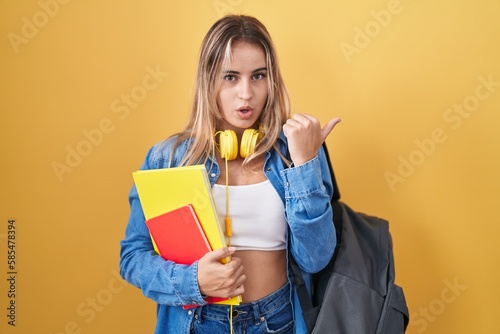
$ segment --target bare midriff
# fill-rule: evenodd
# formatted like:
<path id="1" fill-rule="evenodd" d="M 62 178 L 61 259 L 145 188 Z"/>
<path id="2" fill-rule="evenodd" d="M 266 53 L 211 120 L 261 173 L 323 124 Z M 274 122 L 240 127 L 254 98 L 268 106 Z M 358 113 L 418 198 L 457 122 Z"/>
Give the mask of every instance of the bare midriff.
<path id="1" fill-rule="evenodd" d="M 286 267 L 286 250 L 265 251 L 251 250 L 242 250 L 234 253 L 232 257 L 237 257 L 241 258 L 246 278 L 244 285 L 245 291 L 242 297 L 244 303 L 248 303 L 262 298 L 272 293 L 280 288 L 287 282 Z"/>

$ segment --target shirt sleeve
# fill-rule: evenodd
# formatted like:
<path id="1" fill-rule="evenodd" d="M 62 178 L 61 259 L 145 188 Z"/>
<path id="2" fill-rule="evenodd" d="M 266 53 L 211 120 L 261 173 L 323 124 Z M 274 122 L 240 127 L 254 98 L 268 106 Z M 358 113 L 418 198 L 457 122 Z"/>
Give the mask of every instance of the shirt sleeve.
<path id="1" fill-rule="evenodd" d="M 281 174 L 284 181 L 286 210 L 285 211 L 290 230 L 291 254 L 303 271 L 311 273 L 317 272 L 324 268 L 332 258 L 336 243 L 336 239 L 331 202 L 334 190 L 324 150 L 321 148 L 317 156 L 311 160 L 299 166 L 284 169 Z"/>
<path id="2" fill-rule="evenodd" d="M 181 265 L 164 259 L 155 252 L 145 221 L 144 214 L 138 196 L 137 190 L 134 185 L 129 193 L 130 215 L 124 238 L 120 244 L 120 275 L 131 284 L 141 289 L 144 295 L 159 304 L 178 305 L 196 304 L 201 305 L 206 304 L 200 292 L 197 279 L 197 261 L 191 265 Z M 141 169 L 152 169 L 151 159 L 153 147 L 149 152 Z"/>

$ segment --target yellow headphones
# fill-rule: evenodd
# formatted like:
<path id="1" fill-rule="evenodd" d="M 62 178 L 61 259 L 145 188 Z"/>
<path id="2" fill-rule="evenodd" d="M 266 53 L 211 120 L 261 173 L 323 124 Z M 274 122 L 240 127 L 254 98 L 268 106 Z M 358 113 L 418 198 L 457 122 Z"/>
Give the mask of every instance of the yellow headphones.
<path id="1" fill-rule="evenodd" d="M 237 137 L 235 132 L 231 130 L 226 130 L 224 131 L 218 131 L 215 135 L 219 134 L 219 151 L 223 159 L 233 160 L 237 157 L 238 153 L 238 142 Z M 248 157 L 254 150 L 258 140 L 261 136 L 261 131 L 254 129 L 246 129 L 243 134 L 241 140 L 239 151 L 240 156 L 244 158 Z"/>
<path id="2" fill-rule="evenodd" d="M 214 136 L 219 135 L 219 143 L 217 147 L 221 155 L 221 158 L 225 160 L 226 168 L 226 207 L 225 228 L 226 226 L 225 234 L 227 238 L 227 246 L 231 246 L 232 228 L 231 219 L 229 215 L 229 176 L 228 161 L 236 159 L 238 155 L 238 142 L 236 134 L 233 130 L 217 131 Z M 246 129 L 242 135 L 239 153 L 242 158 L 248 157 L 254 150 L 258 140 L 262 137 L 262 132 L 255 129 Z M 232 326 L 232 309 L 233 305 L 231 305 L 230 315 L 231 315 L 230 321 L 231 333 L 233 333 Z"/>
<path id="3" fill-rule="evenodd" d="M 219 143 L 217 147 L 221 155 L 221 158 L 225 160 L 226 168 L 226 214 L 225 223 L 226 229 L 225 233 L 227 238 L 227 246 L 229 247 L 231 244 L 230 240 L 232 235 L 231 219 L 229 215 L 229 198 L 228 194 L 229 188 L 229 179 L 228 160 L 234 160 L 238 155 L 238 142 L 236 133 L 232 130 L 217 131 L 214 136 L 219 135 Z M 258 140 L 262 137 L 262 132 L 255 129 L 246 129 L 242 135 L 239 153 L 242 158 L 248 157 L 254 150 Z"/>

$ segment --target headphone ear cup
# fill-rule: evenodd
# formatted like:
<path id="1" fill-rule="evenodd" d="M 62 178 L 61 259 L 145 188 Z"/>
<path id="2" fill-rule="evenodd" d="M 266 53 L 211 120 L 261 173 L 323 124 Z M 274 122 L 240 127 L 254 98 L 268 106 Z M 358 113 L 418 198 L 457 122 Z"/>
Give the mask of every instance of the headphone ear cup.
<path id="1" fill-rule="evenodd" d="M 252 154 L 254 150 L 260 135 L 259 131 L 255 129 L 246 129 L 243 134 L 242 137 L 240 147 L 240 157 L 245 158 Z"/>
<path id="2" fill-rule="evenodd" d="M 219 148 L 222 159 L 233 160 L 237 157 L 238 153 L 238 146 L 236 134 L 234 131 L 230 130 L 220 131 L 219 138 Z"/>

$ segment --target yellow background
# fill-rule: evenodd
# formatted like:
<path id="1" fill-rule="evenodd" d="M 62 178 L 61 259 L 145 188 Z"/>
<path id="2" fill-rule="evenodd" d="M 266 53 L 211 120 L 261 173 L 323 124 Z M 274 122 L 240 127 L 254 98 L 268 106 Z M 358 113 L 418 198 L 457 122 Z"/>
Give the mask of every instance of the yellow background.
<path id="1" fill-rule="evenodd" d="M 190 103 L 197 53 L 203 36 L 214 21 L 227 12 L 251 14 L 264 21 L 275 41 L 295 112 L 306 112 L 318 116 L 323 123 L 337 115 L 344 120 L 327 139 L 343 199 L 352 208 L 389 219 L 393 238 L 398 282 L 404 288 L 412 317 L 408 333 L 500 333 L 498 318 L 500 293 L 499 238 L 500 161 L 499 157 L 500 85 L 500 0 L 432 1 L 428 0 L 318 1 L 211 0 L 207 1 L 56 0 L 24 1 L 5 0 L 0 2 L 1 133 L 0 214 L 0 333 L 153 333 L 156 306 L 137 290 L 117 278 L 120 243 L 128 218 L 127 194 L 132 184 L 131 172 L 138 168 L 150 146 L 183 126 Z M 16 219 L 17 229 L 16 327 L 7 326 L 7 220 Z M 80 150 L 80 158 L 67 152 Z"/>

